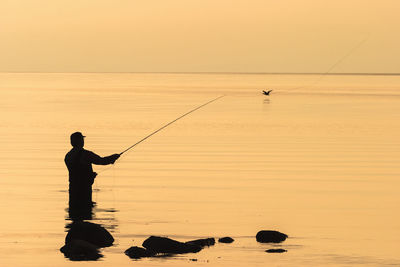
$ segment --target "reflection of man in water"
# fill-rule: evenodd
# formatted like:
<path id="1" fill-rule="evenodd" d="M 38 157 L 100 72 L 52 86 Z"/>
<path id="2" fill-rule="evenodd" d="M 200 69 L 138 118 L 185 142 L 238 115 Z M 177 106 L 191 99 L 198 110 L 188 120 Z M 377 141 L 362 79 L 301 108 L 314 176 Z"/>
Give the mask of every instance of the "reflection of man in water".
<path id="1" fill-rule="evenodd" d="M 73 147 L 65 156 L 65 160 L 69 173 L 69 204 L 70 208 L 79 208 L 92 207 L 93 204 L 92 199 L 92 185 L 97 174 L 98 173 L 93 172 L 92 164 L 101 165 L 105 165 L 112 164 L 119 158 L 120 154 L 115 154 L 106 157 L 102 157 L 90 151 L 84 149 L 84 137 L 81 132 L 76 132 L 71 135 L 70 140 Z"/>

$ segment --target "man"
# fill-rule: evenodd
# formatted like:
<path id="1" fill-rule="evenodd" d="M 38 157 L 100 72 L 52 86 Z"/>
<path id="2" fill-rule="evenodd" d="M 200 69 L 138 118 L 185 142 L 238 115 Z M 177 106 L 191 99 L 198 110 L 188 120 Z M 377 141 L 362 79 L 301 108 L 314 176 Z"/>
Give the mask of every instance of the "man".
<path id="1" fill-rule="evenodd" d="M 102 157 L 90 151 L 84 149 L 84 137 L 81 132 L 75 132 L 70 137 L 70 141 L 73 148 L 65 155 L 65 163 L 69 172 L 69 208 L 84 208 L 92 207 L 93 204 L 92 199 L 92 185 L 97 174 L 98 173 L 93 172 L 92 164 L 103 165 L 113 164 L 120 156 L 120 154 L 114 154 L 106 157 Z"/>

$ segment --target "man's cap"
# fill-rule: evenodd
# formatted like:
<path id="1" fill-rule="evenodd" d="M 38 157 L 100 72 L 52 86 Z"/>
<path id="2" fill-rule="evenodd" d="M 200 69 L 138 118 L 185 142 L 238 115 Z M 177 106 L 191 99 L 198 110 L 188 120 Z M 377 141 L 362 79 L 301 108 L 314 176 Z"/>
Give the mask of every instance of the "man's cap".
<path id="1" fill-rule="evenodd" d="M 83 136 L 81 132 L 76 132 L 72 134 L 71 134 L 70 138 L 71 142 L 72 143 L 77 140 L 80 140 L 86 136 Z"/>

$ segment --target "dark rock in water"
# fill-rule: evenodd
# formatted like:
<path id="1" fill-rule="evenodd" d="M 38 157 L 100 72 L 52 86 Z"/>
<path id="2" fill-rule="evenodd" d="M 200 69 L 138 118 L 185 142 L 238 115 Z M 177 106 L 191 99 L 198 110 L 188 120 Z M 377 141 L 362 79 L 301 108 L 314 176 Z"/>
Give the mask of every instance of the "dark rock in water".
<path id="1" fill-rule="evenodd" d="M 284 249 L 269 249 L 264 252 L 271 253 L 283 253 L 288 251 Z"/>
<path id="2" fill-rule="evenodd" d="M 75 239 L 63 246 L 60 250 L 64 255 L 67 258 L 74 261 L 81 261 L 96 260 L 103 256 L 99 253 L 99 248 L 96 246 L 84 240 L 81 240 Z"/>
<path id="3" fill-rule="evenodd" d="M 100 225 L 92 223 L 86 222 L 75 222 L 70 225 L 70 228 L 66 237 L 65 242 L 67 244 L 73 240 L 79 239 L 80 240 L 84 240 L 99 247 L 107 247 L 113 245 L 114 239 L 110 233 L 106 229 Z"/>
<path id="4" fill-rule="evenodd" d="M 199 246 L 203 248 L 203 247 L 207 246 L 211 246 L 215 244 L 215 239 L 213 238 L 205 238 L 207 239 L 202 239 L 194 240 L 186 242 L 184 243 L 191 245 Z"/>
<path id="5" fill-rule="evenodd" d="M 201 246 L 185 243 L 184 243 L 164 237 L 151 236 L 143 242 L 143 248 L 144 246 L 147 250 L 152 251 L 156 253 L 168 253 L 175 254 L 190 253 L 194 253 L 199 252 L 202 248 Z"/>
<path id="6" fill-rule="evenodd" d="M 218 242 L 223 243 L 230 243 L 234 242 L 234 239 L 230 237 L 222 237 L 224 238 L 219 238 Z"/>
<path id="7" fill-rule="evenodd" d="M 125 253 L 125 254 L 131 258 L 136 259 L 142 258 L 145 257 L 151 257 L 155 255 L 155 252 L 150 251 L 144 248 L 135 246 L 132 246 L 132 247 L 126 250 Z"/>
<path id="8" fill-rule="evenodd" d="M 277 231 L 269 230 L 262 230 L 264 231 L 259 231 L 256 236 L 256 240 L 259 242 L 263 243 L 267 243 L 271 242 L 274 243 L 278 243 L 284 241 L 288 237 L 287 235 Z"/>

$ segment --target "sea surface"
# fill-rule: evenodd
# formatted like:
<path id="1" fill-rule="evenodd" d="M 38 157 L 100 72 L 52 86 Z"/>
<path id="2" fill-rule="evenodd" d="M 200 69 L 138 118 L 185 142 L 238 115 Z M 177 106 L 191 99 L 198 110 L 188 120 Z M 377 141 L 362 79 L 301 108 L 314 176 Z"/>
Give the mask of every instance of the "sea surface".
<path id="1" fill-rule="evenodd" d="M 40 267 L 87 266 L 360 266 L 400 266 L 400 76 L 231 74 L 93 73 L 64 74 L 28 73 L 0 73 L 0 266 L 36 266 Z M 77 130 L 86 135 L 85 148 L 103 156 L 118 153 L 185 113 L 223 94 L 221 99 L 207 105 L 170 125 L 127 152 L 113 166 L 94 166 L 99 174 L 94 185 L 93 197 L 96 204 L 92 221 L 108 229 L 115 239 L 114 245 L 100 250 L 103 257 L 96 261 L 82 262 L 69 261 L 59 250 L 64 244 L 68 223 L 68 175 L 63 156 L 70 150 L 69 135 Z M 123 254 L 130 246 L 139 246 L 149 235 L 160 235 L 183 241 L 201 238 L 230 236 L 236 240 L 231 244 L 216 244 L 197 253 L 133 260 Z M 285 242 L 277 244 L 256 243 L 255 236 L 259 230 L 278 230 L 290 236 Z M 271 248 L 284 248 L 286 253 L 271 254 L 264 251 Z M 264 89 L 273 89 L 270 97 L 260 94 Z"/>

